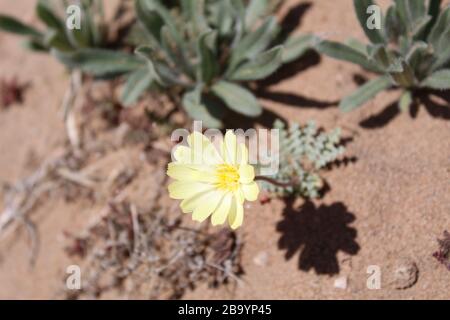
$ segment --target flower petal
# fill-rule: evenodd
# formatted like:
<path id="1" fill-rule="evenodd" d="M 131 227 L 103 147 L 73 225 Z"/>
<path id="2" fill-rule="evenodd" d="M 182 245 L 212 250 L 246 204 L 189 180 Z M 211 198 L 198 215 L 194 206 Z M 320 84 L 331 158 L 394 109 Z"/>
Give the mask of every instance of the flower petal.
<path id="1" fill-rule="evenodd" d="M 168 187 L 169 192 L 169 196 L 173 199 L 183 199 L 190 198 L 196 195 L 196 194 L 208 191 L 212 189 L 213 185 L 200 182 L 190 181 L 173 181 Z"/>
<path id="2" fill-rule="evenodd" d="M 237 140 L 236 136 L 233 132 L 232 130 L 228 130 L 225 135 L 224 142 L 225 149 L 225 153 L 224 157 L 228 164 L 236 164 L 237 162 Z"/>
<path id="3" fill-rule="evenodd" d="M 235 192 L 235 196 L 239 204 L 240 202 L 240 204 L 244 203 L 245 199 L 245 196 L 243 191 L 242 188 L 238 188 Z"/>
<path id="4" fill-rule="evenodd" d="M 215 191 L 214 189 L 210 189 L 209 191 L 203 192 L 198 193 L 191 197 L 185 199 L 181 202 L 180 207 L 181 208 L 183 213 L 188 213 L 192 212 L 198 207 L 204 204 L 212 195 Z"/>
<path id="5" fill-rule="evenodd" d="M 244 215 L 244 211 L 243 204 L 238 203 L 238 199 L 235 199 L 235 210 L 231 212 L 228 216 L 228 220 L 230 227 L 234 230 L 241 226 L 243 222 Z"/>
<path id="6" fill-rule="evenodd" d="M 192 219 L 195 221 L 202 222 L 208 218 L 220 204 L 223 197 L 224 197 L 224 193 L 220 191 L 216 190 L 214 191 L 209 193 L 207 198 L 194 209 Z"/>
<path id="7" fill-rule="evenodd" d="M 202 161 L 204 161 L 203 157 L 204 151 L 211 143 L 209 139 L 199 132 L 195 131 L 193 133 L 188 136 L 187 140 L 190 147 L 191 153 L 191 162 L 189 163 L 198 164 L 206 164 Z"/>
<path id="8" fill-rule="evenodd" d="M 249 201 L 255 201 L 258 197 L 259 192 L 259 188 L 257 183 L 253 181 L 249 184 L 242 184 L 241 187 L 244 194 L 246 200 Z"/>
<path id="9" fill-rule="evenodd" d="M 240 149 L 240 163 L 241 165 L 248 164 L 249 159 L 249 155 L 248 150 L 245 144 L 243 143 L 242 143 L 239 145 Z"/>
<path id="10" fill-rule="evenodd" d="M 205 165 L 192 165 L 176 163 L 172 162 L 173 163 L 169 163 L 167 173 L 168 176 L 176 180 L 185 181 L 194 181 L 214 183 L 216 181 L 216 177 L 214 175 L 213 168 Z"/>
<path id="11" fill-rule="evenodd" d="M 226 193 L 221 202 L 213 214 L 211 220 L 212 225 L 216 226 L 225 223 L 226 219 L 229 214 L 233 209 L 233 203 L 235 202 L 232 194 L 230 193 Z"/>
<path id="12" fill-rule="evenodd" d="M 247 184 L 251 183 L 254 179 L 255 178 L 255 174 L 253 166 L 249 165 L 240 165 L 239 170 L 239 177 L 240 175 L 239 182 L 242 183 Z"/>
<path id="13" fill-rule="evenodd" d="M 210 143 L 212 144 L 210 144 L 204 148 L 203 158 L 205 162 L 205 164 L 210 165 L 215 165 L 222 164 L 225 162 L 224 161 L 220 155 L 214 144 Z"/>
<path id="14" fill-rule="evenodd" d="M 191 159 L 191 150 L 189 147 L 182 145 L 178 145 L 175 150 L 173 154 L 174 157 L 177 162 L 187 164 L 192 162 Z"/>
<path id="15" fill-rule="evenodd" d="M 211 143 L 211 141 L 205 136 L 201 133 L 197 131 L 193 131 L 187 138 L 187 141 L 189 145 L 191 148 L 195 146 L 196 145 L 200 146 L 201 145 L 205 145 L 205 146 Z"/>

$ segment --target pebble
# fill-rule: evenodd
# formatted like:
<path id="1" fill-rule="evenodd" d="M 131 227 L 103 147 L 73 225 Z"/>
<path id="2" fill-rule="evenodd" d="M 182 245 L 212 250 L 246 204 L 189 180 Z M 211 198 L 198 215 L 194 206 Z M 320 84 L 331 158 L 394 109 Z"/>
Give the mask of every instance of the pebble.
<path id="1" fill-rule="evenodd" d="M 261 251 L 253 258 L 253 262 L 258 266 L 263 267 L 267 266 L 269 261 L 269 256 L 267 252 L 263 251 Z"/>
<path id="2" fill-rule="evenodd" d="M 415 262 L 410 259 L 401 259 L 396 265 L 394 272 L 394 287 L 399 290 L 407 289 L 415 285 L 418 279 L 419 271 L 417 266 Z"/>
<path id="3" fill-rule="evenodd" d="M 347 276 L 343 276 L 338 278 L 334 280 L 334 286 L 335 288 L 344 290 L 347 289 L 348 280 Z"/>

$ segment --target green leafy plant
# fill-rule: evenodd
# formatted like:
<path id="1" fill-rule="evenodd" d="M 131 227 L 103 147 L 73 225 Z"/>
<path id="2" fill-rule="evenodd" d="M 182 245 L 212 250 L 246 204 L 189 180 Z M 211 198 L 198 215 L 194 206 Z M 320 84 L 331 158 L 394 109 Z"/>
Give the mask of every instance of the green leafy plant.
<path id="1" fill-rule="evenodd" d="M 18 20 L 13 17 L 4 15 L 0 15 L 0 30 L 16 34 L 27 37 L 25 44 L 26 47 L 34 51 L 38 51 L 49 52 L 53 49 L 63 52 L 73 52 L 78 49 L 85 48 L 100 47 L 104 42 L 104 33 L 105 27 L 102 20 L 103 12 L 102 4 L 101 0 L 82 0 L 79 7 L 81 12 L 80 20 L 81 28 L 72 30 L 66 27 L 66 19 L 63 15 L 68 4 L 64 1 L 57 4 L 53 1 L 47 0 L 39 0 L 36 6 L 36 14 L 41 22 L 48 28 L 43 31 L 39 30 Z"/>
<path id="2" fill-rule="evenodd" d="M 82 0 L 82 29 L 71 31 L 66 29 L 63 21 L 48 1 L 40 0 L 37 6 L 37 14 L 49 29 L 43 32 L 7 16 L 0 16 L 0 29 L 30 37 L 27 46 L 36 50 L 49 51 L 70 69 L 79 69 L 98 78 L 108 78 L 122 76 L 126 78 L 121 100 L 124 106 L 133 105 L 148 89 L 158 89 L 169 94 L 186 112 L 191 119 L 202 120 L 206 127 L 223 127 L 222 120 L 228 110 L 250 117 L 258 117 L 263 111 L 254 94 L 244 86 L 247 82 L 266 78 L 273 73 L 283 64 L 297 59 L 311 47 L 312 35 L 290 36 L 284 34 L 275 17 L 270 15 L 279 4 L 281 0 L 180 0 L 166 1 L 154 0 L 135 0 L 135 9 L 138 22 L 130 34 L 131 44 L 137 47 L 136 54 L 102 48 L 102 24 L 97 24 L 93 16 L 101 15 L 101 0 Z"/>
<path id="3" fill-rule="evenodd" d="M 106 40 L 106 25 L 104 18 L 102 0 L 82 0 L 78 2 L 80 10 L 80 28 L 69 29 L 66 25 L 66 10 L 69 5 L 68 1 L 55 2 L 50 0 L 39 0 L 36 6 L 36 14 L 48 29 L 41 31 L 10 16 L 0 15 L 0 30 L 28 37 L 24 45 L 31 50 L 50 53 L 54 56 L 69 69 L 79 69 L 85 73 L 102 78 L 115 77 L 135 70 L 140 67 L 145 66 L 145 62 L 134 55 L 124 52 L 104 49 L 108 44 Z"/>
<path id="4" fill-rule="evenodd" d="M 415 91 L 421 88 L 443 90 L 450 89 L 450 5 L 441 11 L 441 0 L 395 0 L 382 18 L 382 29 L 372 29 L 367 26 L 367 21 L 370 15 L 366 12 L 368 7 L 376 3 L 371 0 L 354 0 L 355 10 L 360 23 L 371 43 L 367 45 L 353 39 L 349 40 L 346 44 L 324 40 L 318 40 L 315 46 L 319 52 L 334 58 L 354 63 L 368 70 L 382 75 L 366 83 L 355 92 L 341 101 L 340 108 L 344 111 L 350 111 L 362 105 L 380 92 L 390 88 L 401 88 L 403 93 L 399 101 L 400 110 L 408 110 L 413 101 Z"/>
<path id="5" fill-rule="evenodd" d="M 39 0 L 36 6 L 36 14 L 48 29 L 41 31 L 10 16 L 0 15 L 0 30 L 28 37 L 24 45 L 31 50 L 50 53 L 54 56 L 69 69 L 79 69 L 85 73 L 100 78 L 110 78 L 133 72 L 140 67 L 145 67 L 145 61 L 132 54 L 105 48 L 111 45 L 106 39 L 107 27 L 104 17 L 103 0 L 81 0 L 77 3 L 80 9 L 80 28 L 71 29 L 66 27 L 67 9 L 70 3 L 66 1 Z"/>
<path id="6" fill-rule="evenodd" d="M 307 35 L 283 39 L 279 37 L 281 28 L 274 17 L 270 15 L 278 1 L 262 0 L 243 1 L 239 0 L 176 0 L 172 6 L 163 5 L 161 0 L 136 0 L 136 11 L 141 30 L 145 35 L 147 41 L 136 49 L 136 53 L 147 61 L 147 68 L 136 70 L 129 75 L 124 92 L 125 102 L 133 102 L 153 84 L 174 95 L 181 97 L 181 104 L 186 112 L 191 118 L 202 121 L 207 127 L 221 127 L 224 114 L 230 109 L 245 116 L 256 117 L 262 113 L 262 108 L 255 97 L 242 83 L 265 78 L 272 74 L 283 64 L 298 59 L 310 46 L 311 36 Z"/>
<path id="7" fill-rule="evenodd" d="M 27 37 L 25 44 L 30 50 L 50 53 L 71 70 L 79 69 L 85 73 L 100 78 L 110 78 L 131 73 L 140 68 L 145 68 L 146 62 L 133 54 L 114 50 L 104 49 L 112 44 L 107 42 L 107 27 L 104 17 L 103 0 L 81 0 L 75 3 L 80 7 L 80 28 L 69 29 L 66 25 L 66 19 L 69 17 L 66 12 L 70 1 L 39 0 L 36 6 L 36 14 L 47 29 L 42 31 L 23 23 L 11 16 L 0 15 L 0 30 Z M 139 84 L 134 84 L 127 90 L 132 94 L 134 90 L 139 90 Z M 133 75 L 132 79 L 137 78 Z"/>
<path id="8" fill-rule="evenodd" d="M 279 130 L 280 141 L 279 142 L 279 171 L 274 175 L 269 177 L 272 181 L 283 182 L 278 185 L 271 182 L 261 181 L 261 185 L 262 189 L 270 193 L 280 196 L 287 196 L 291 195 L 302 196 L 308 198 L 313 198 L 318 197 L 325 184 L 319 174 L 320 170 L 337 160 L 339 156 L 345 152 L 345 149 L 341 143 L 341 133 L 339 128 L 328 133 L 319 131 L 314 122 L 309 122 L 303 127 L 296 123 L 287 128 L 282 121 L 278 120 L 274 123 L 274 128 Z"/>

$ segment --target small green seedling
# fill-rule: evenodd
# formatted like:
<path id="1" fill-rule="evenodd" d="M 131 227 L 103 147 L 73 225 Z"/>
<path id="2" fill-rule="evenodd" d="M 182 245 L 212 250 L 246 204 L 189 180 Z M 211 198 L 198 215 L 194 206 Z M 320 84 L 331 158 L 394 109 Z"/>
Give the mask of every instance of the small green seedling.
<path id="1" fill-rule="evenodd" d="M 280 196 L 301 196 L 307 198 L 315 198 L 319 196 L 324 187 L 324 182 L 320 175 L 320 170 L 337 160 L 345 151 L 345 149 L 341 142 L 341 130 L 338 128 L 330 132 L 323 132 L 319 131 L 314 122 L 309 122 L 303 127 L 296 123 L 287 128 L 282 121 L 278 120 L 274 123 L 274 128 L 279 130 L 279 169 L 277 173 L 269 178 L 276 182 L 286 183 L 286 185 L 277 185 L 269 182 L 261 181 L 262 189 L 270 193 Z"/>

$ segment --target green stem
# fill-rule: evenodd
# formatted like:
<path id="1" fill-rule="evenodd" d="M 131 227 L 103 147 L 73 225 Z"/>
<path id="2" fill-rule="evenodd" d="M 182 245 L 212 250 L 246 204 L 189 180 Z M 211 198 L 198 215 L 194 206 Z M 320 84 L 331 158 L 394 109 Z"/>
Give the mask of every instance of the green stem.
<path id="1" fill-rule="evenodd" d="M 274 179 L 268 177 L 262 176 L 256 176 L 254 180 L 257 181 L 264 181 L 280 187 L 285 187 L 283 188 L 290 187 L 295 187 L 298 183 L 298 182 L 293 180 L 289 182 L 280 182 Z"/>

